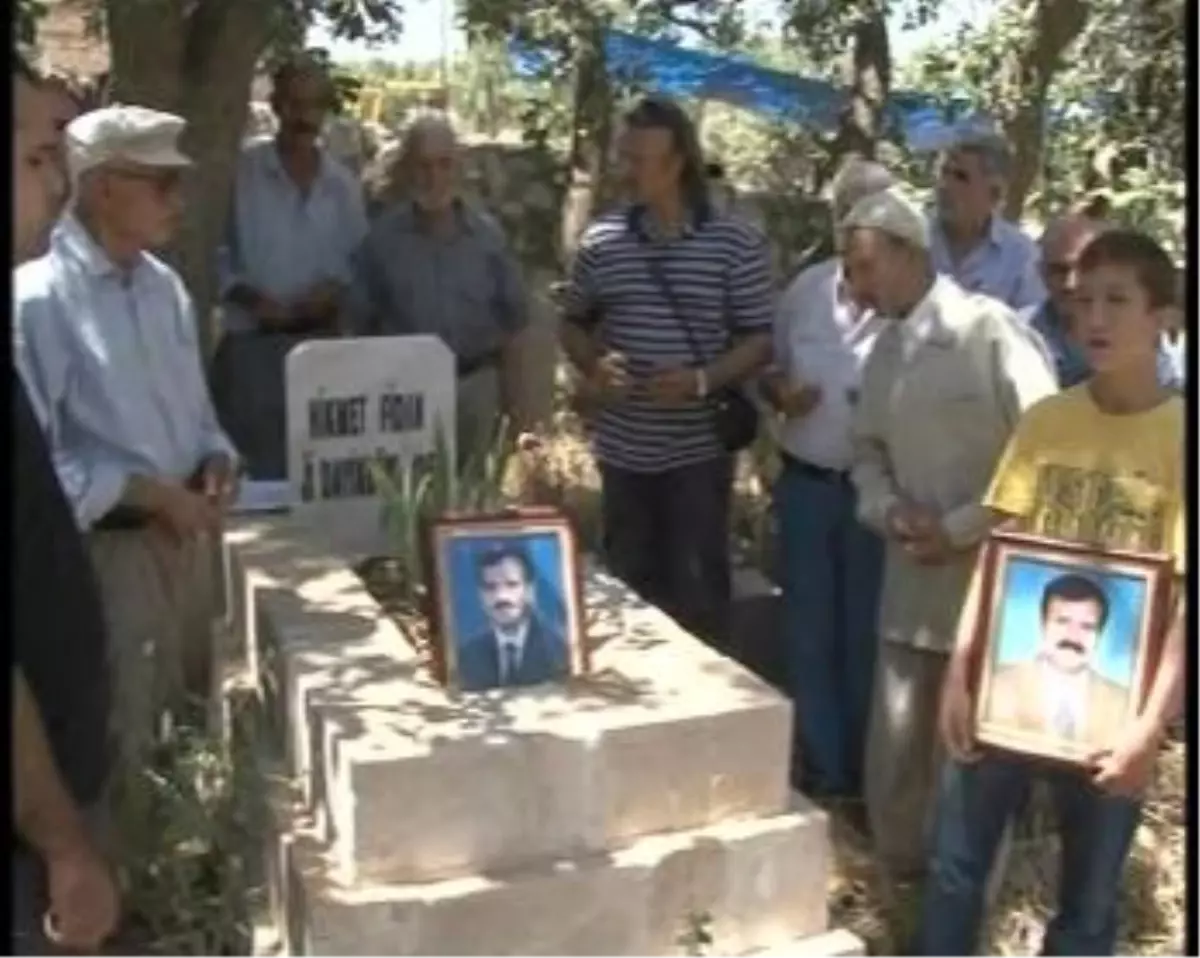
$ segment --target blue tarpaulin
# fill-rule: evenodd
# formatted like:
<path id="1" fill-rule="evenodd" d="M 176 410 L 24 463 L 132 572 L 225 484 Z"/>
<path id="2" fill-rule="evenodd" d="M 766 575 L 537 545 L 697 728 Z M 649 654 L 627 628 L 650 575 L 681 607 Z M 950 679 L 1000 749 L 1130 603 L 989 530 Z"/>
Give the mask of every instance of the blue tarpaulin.
<path id="1" fill-rule="evenodd" d="M 836 129 L 839 115 L 849 101 L 848 91 L 829 82 L 765 68 L 746 58 L 714 54 L 611 29 L 606 37 L 606 61 L 611 76 L 672 96 L 722 101 L 777 120 L 788 121 L 830 132 Z M 991 128 L 990 120 L 975 111 L 967 98 L 940 99 L 914 91 L 894 91 L 887 104 L 888 120 L 900 129 L 911 149 L 937 150 L 965 128 Z M 510 51 L 517 74 L 529 77 L 536 76 L 547 63 L 547 54 L 513 43 Z"/>

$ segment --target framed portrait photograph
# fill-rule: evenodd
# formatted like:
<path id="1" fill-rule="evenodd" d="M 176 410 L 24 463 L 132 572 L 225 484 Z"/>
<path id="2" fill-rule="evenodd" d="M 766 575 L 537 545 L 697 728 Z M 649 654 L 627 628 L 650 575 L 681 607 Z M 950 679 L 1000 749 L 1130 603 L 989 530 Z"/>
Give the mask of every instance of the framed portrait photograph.
<path id="1" fill-rule="evenodd" d="M 1112 747 L 1123 727 L 1143 705 L 1157 664 L 1172 584 L 1172 564 L 1169 557 L 1094 551 L 1083 547 L 1016 533 L 996 532 L 985 546 L 979 628 L 983 638 L 976 703 L 977 738 L 981 743 L 1029 755 L 1078 764 L 1099 749 Z"/>
<path id="2" fill-rule="evenodd" d="M 431 578 L 429 592 L 435 666 L 442 683 L 462 691 L 525 687 L 564 680 L 588 671 L 588 658 L 583 625 L 582 592 L 576 539 L 568 518 L 555 510 L 540 507 L 496 515 L 442 517 L 428 525 L 426 537 L 426 566 Z"/>

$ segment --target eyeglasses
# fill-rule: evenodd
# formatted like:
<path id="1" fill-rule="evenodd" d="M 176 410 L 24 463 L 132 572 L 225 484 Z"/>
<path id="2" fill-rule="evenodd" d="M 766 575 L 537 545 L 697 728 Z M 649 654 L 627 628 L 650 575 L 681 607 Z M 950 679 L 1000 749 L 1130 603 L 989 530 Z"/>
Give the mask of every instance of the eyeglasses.
<path id="1" fill-rule="evenodd" d="M 150 184 L 159 196 L 166 197 L 182 189 L 183 183 L 183 175 L 181 171 L 173 169 L 165 170 L 134 170 L 122 168 L 114 168 L 107 171 L 112 175 L 123 179 Z"/>

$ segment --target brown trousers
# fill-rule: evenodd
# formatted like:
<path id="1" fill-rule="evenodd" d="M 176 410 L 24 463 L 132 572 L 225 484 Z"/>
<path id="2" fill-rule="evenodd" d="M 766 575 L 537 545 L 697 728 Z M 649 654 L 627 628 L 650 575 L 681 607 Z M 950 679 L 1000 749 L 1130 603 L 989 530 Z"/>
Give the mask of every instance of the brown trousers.
<path id="1" fill-rule="evenodd" d="M 205 704 L 210 696 L 213 670 L 213 619 L 216 614 L 213 544 L 207 537 L 178 545 L 156 529 L 129 531 L 95 531 L 89 535 L 90 554 L 101 590 L 109 639 L 109 664 L 113 688 L 111 721 L 119 766 L 140 768 L 142 757 L 156 740 L 164 712 L 182 706 L 188 695 L 200 697 Z"/>

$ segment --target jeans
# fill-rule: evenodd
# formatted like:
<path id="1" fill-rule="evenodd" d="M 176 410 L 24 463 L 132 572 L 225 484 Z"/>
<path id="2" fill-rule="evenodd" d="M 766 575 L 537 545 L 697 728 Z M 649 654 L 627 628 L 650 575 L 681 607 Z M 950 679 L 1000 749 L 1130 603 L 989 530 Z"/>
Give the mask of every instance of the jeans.
<path id="1" fill-rule="evenodd" d="M 1062 862 L 1057 913 L 1047 928 L 1041 952 L 1047 955 L 1111 955 L 1115 949 L 1120 885 L 1123 867 L 1140 817 L 1141 805 L 1135 800 L 1105 794 L 1090 783 L 1083 772 L 1038 765 L 1016 756 L 989 753 L 969 765 L 948 759 L 942 766 L 928 878 L 914 953 L 926 955 L 961 955 L 975 953 L 982 923 L 985 888 L 992 861 L 1009 818 L 1027 796 L 1032 780 L 1040 774 L 1048 780 L 1054 797 L 1062 846 Z"/>
<path id="2" fill-rule="evenodd" d="M 727 641 L 731 592 L 730 544 L 730 513 L 733 471 L 733 457 L 721 458 L 655 473 L 638 473 L 601 463 L 605 554 L 611 571 L 648 602 L 668 613 L 693 634 L 719 644 Z"/>
<path id="3" fill-rule="evenodd" d="M 883 544 L 879 537 L 856 521 L 856 494 L 848 480 L 834 476 L 820 477 L 785 459 L 774 493 L 780 540 L 784 622 L 790 687 L 795 706 L 795 750 L 799 758 L 800 783 L 805 791 L 828 794 L 851 794 L 861 787 L 867 727 L 877 646 L 877 616 L 883 566 Z"/>

